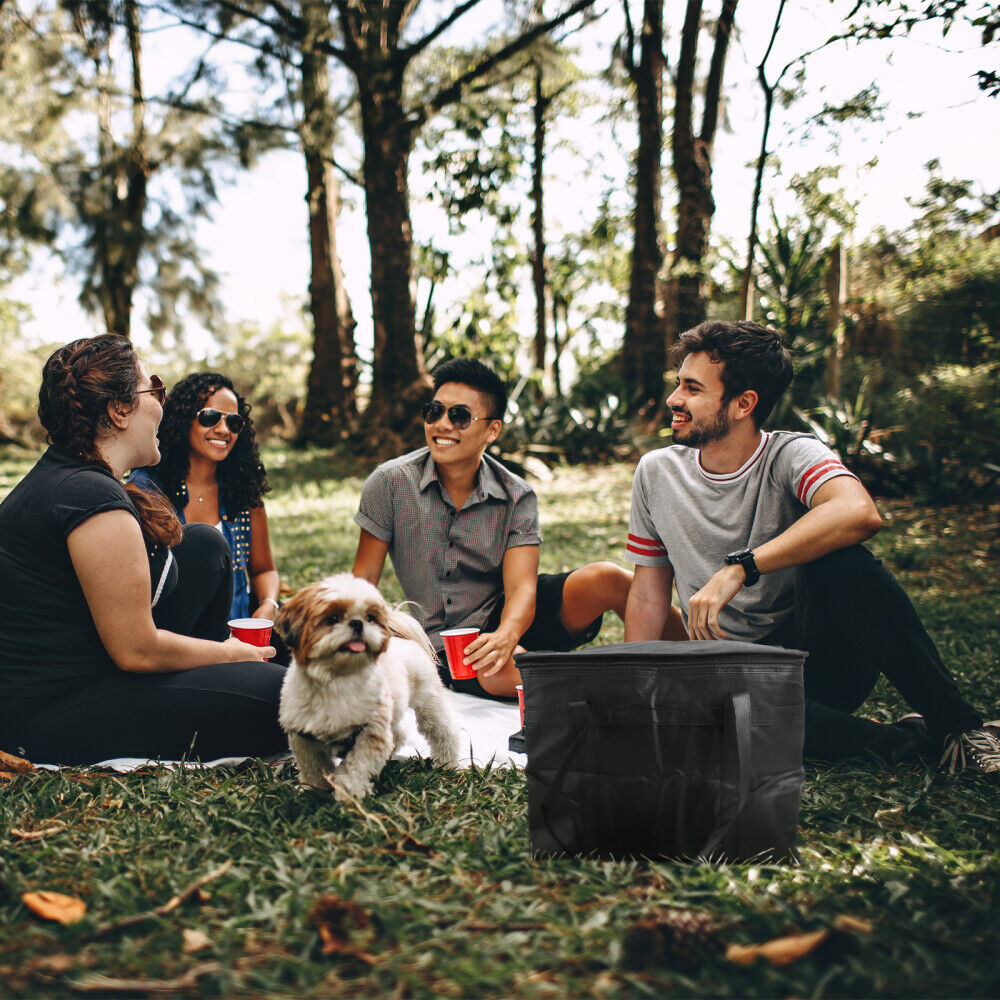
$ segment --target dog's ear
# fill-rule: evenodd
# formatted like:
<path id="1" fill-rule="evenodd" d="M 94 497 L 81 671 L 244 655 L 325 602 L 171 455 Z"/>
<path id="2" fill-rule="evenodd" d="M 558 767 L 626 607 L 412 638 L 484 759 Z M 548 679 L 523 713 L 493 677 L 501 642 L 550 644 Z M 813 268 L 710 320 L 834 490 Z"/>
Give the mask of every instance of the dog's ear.
<path id="1" fill-rule="evenodd" d="M 311 602 L 307 593 L 308 587 L 294 595 L 291 599 L 281 606 L 274 620 L 274 628 L 292 650 L 299 648 L 303 628 L 306 623 Z"/>

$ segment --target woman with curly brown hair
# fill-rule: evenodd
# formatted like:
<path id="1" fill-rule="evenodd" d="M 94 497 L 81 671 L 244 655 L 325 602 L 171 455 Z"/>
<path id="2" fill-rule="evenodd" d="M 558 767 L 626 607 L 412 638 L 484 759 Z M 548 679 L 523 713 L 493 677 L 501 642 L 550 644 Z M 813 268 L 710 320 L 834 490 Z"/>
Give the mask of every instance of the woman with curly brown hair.
<path id="1" fill-rule="evenodd" d="M 166 390 L 158 377 L 147 374 L 126 338 L 108 335 L 74 341 L 53 353 L 44 365 L 38 413 L 51 446 L 0 506 L 0 746 L 39 762 L 86 764 L 117 757 L 177 759 L 190 752 L 205 760 L 226 756 L 267 755 L 283 752 L 288 745 L 276 721 L 283 667 L 265 661 L 275 649 L 249 645 L 228 636 L 227 624 L 232 596 L 232 563 L 227 543 L 215 529 L 196 523 L 183 528 L 164 498 L 120 480 L 127 470 L 158 461 L 157 432 Z"/>
<path id="2" fill-rule="evenodd" d="M 234 590 L 231 618 L 273 618 L 278 607 L 279 577 L 272 554 L 263 496 L 270 488 L 261 462 L 249 407 L 230 379 L 218 372 L 189 374 L 173 387 L 166 399 L 159 434 L 160 463 L 134 472 L 130 481 L 143 486 L 154 485 L 171 501 L 182 523 L 198 522 L 217 526 L 229 543 L 234 563 Z"/>

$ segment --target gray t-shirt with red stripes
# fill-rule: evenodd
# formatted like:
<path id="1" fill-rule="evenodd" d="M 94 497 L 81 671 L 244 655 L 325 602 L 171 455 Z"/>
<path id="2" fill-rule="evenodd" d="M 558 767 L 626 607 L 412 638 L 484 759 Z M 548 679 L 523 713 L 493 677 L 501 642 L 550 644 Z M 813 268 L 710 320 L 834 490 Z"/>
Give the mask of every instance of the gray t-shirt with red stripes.
<path id="1" fill-rule="evenodd" d="M 728 552 L 759 546 L 780 534 L 806 512 L 818 487 L 837 476 L 852 475 L 833 451 L 812 435 L 780 431 L 762 433 L 758 449 L 738 471 L 724 475 L 709 474 L 700 466 L 699 451 L 678 444 L 646 454 L 641 460 L 634 475 L 627 552 L 630 562 L 640 566 L 672 566 L 680 604 L 686 621 L 690 599 L 723 565 Z M 729 638 L 755 642 L 772 632 L 792 615 L 794 569 L 786 569 L 762 575 L 759 583 L 742 589 L 719 614 L 720 625 Z"/>

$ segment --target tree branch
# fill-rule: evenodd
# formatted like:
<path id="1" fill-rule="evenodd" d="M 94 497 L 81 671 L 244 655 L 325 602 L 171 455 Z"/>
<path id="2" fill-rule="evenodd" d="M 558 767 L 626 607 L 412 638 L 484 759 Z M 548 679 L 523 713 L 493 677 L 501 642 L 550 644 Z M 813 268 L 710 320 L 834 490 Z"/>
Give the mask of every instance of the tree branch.
<path id="1" fill-rule="evenodd" d="M 723 0 L 722 9 L 716 25 L 715 40 L 706 86 L 702 124 L 700 139 L 708 147 L 712 147 L 717 126 L 723 76 L 729 42 L 735 18 L 735 12 L 738 0 Z"/>
<path id="2" fill-rule="evenodd" d="M 623 52 L 623 60 L 626 71 L 634 84 L 637 79 L 637 70 L 634 57 L 635 33 L 630 14 L 629 5 L 629 0 L 622 0 L 622 4 L 625 23 L 625 36 L 626 40 Z"/>
<path id="3" fill-rule="evenodd" d="M 525 48 L 538 38 L 576 14 L 581 12 L 592 6 L 595 0 L 576 0 L 567 10 L 553 18 L 532 27 L 496 52 L 481 59 L 479 63 L 411 112 L 409 116 L 410 128 L 417 128 L 433 114 L 442 108 L 460 98 L 465 87 L 473 81 L 486 74 L 496 66 Z"/>
<path id="4" fill-rule="evenodd" d="M 302 35 L 290 34 L 285 31 L 274 21 L 270 20 L 255 12 L 229 0 L 216 0 L 220 8 L 239 17 L 259 24 L 278 36 L 295 40 L 299 40 Z"/>
<path id="5" fill-rule="evenodd" d="M 157 2 L 148 4 L 140 4 L 141 9 L 155 9 L 175 19 L 177 23 L 197 30 L 217 41 L 228 42 L 250 48 L 259 53 L 265 51 L 259 43 L 222 32 L 215 31 L 205 23 L 187 18 L 171 7 L 165 7 Z M 275 50 L 269 49 L 264 53 L 280 62 L 295 65 L 291 58 Z"/>
<path id="6" fill-rule="evenodd" d="M 405 66 L 415 57 L 427 48 L 462 16 L 483 1 L 481 0 L 467 0 L 460 4 L 433 29 L 413 44 L 400 49 L 397 57 L 400 61 L 400 66 Z"/>

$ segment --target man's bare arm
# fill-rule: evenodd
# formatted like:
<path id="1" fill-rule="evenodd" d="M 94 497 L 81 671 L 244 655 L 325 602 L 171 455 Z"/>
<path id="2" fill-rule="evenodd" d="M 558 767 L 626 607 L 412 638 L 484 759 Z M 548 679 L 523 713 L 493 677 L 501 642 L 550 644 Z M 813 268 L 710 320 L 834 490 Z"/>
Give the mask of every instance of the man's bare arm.
<path id="1" fill-rule="evenodd" d="M 367 580 L 377 587 L 383 569 L 388 549 L 388 543 L 384 542 L 365 530 L 361 528 L 358 546 L 352 570 L 353 575 Z"/>
<path id="2" fill-rule="evenodd" d="M 636 566 L 626 606 L 625 621 L 625 642 L 652 640 L 659 640 L 662 636 L 669 612 L 673 579 L 673 569 L 669 564 L 661 567 Z"/>

